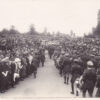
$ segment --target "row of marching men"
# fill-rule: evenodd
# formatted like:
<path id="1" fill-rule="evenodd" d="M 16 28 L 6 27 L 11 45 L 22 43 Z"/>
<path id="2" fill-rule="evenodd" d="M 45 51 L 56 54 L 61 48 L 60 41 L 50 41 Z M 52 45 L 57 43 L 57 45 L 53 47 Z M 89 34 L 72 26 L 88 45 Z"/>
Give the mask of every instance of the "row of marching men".
<path id="1" fill-rule="evenodd" d="M 85 62 L 86 63 L 85 65 L 81 58 L 81 56 L 71 57 L 69 53 L 67 52 L 62 52 L 62 54 L 60 50 L 56 51 L 58 52 L 54 52 L 53 58 L 55 63 L 56 68 L 59 69 L 59 73 L 62 77 L 63 76 L 64 79 L 64 83 L 68 85 L 70 81 L 71 85 L 71 94 L 76 94 L 74 95 L 79 96 L 80 93 L 82 93 L 82 96 L 85 97 L 86 97 L 86 92 L 88 91 L 89 96 L 92 97 L 93 95 L 93 94 L 95 87 L 97 87 L 97 91 L 95 95 L 96 97 L 100 97 L 100 63 L 96 69 L 94 62 L 90 59 Z"/>
<path id="2" fill-rule="evenodd" d="M 45 58 L 45 51 L 44 49 L 40 49 L 38 50 L 34 52 L 35 51 L 28 53 L 20 55 L 22 56 L 16 55 L 10 55 L 10 57 L 6 57 L 2 59 L 1 58 L 0 65 L 0 92 L 3 93 L 10 88 L 14 88 L 17 83 L 18 85 L 18 82 L 26 78 L 32 74 L 34 75 L 34 78 L 36 78 L 37 72 L 37 70 L 41 63 L 43 67 L 44 66 Z"/>

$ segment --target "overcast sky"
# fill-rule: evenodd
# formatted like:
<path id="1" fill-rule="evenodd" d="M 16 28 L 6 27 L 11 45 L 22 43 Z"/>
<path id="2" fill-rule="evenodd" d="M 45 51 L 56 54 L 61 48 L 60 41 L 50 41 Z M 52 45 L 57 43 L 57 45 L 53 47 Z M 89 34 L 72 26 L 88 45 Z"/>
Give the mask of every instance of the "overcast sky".
<path id="1" fill-rule="evenodd" d="M 92 32 L 91 31 L 93 26 L 94 28 L 97 24 L 97 16 L 98 10 L 100 7 L 100 0 L 0 0 L 0 29 L 1 31 L 4 27 L 5 28 L 9 29 L 13 24 L 17 30 L 18 29 L 21 32 L 26 32 L 29 30 L 29 26 L 32 24 L 34 24 L 36 28 L 37 31 L 42 32 L 46 26 L 48 30 L 48 31 L 52 32 L 53 31 L 60 31 L 66 33 L 66 34 L 70 32 L 70 30 L 72 30 L 78 34 L 76 35 L 81 35 L 84 33 Z"/>

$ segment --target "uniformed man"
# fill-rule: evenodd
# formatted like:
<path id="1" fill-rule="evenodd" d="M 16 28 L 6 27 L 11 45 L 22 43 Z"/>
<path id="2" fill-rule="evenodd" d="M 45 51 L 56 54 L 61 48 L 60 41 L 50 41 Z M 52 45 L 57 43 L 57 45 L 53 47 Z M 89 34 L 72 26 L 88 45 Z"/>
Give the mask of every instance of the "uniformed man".
<path id="1" fill-rule="evenodd" d="M 64 60 L 62 66 L 63 66 L 63 70 L 64 80 L 65 85 L 67 83 L 68 85 L 69 81 L 69 77 L 71 70 L 71 65 L 70 58 L 68 53 L 66 53 L 64 57 Z"/>
<path id="2" fill-rule="evenodd" d="M 51 59 L 54 52 L 54 46 L 52 44 L 50 47 L 49 45 L 48 52 L 50 59 Z"/>
<path id="3" fill-rule="evenodd" d="M 92 97 L 94 89 L 94 88 L 96 81 L 96 71 L 94 67 L 93 68 L 94 65 L 92 61 L 88 61 L 87 64 L 87 69 L 84 71 L 82 81 L 83 79 L 83 87 L 82 85 L 83 97 L 87 96 L 86 95 L 87 90 L 88 92 L 90 97 Z"/>
<path id="4" fill-rule="evenodd" d="M 72 90 L 71 94 L 74 94 L 74 84 L 76 80 L 76 79 L 80 77 L 82 73 L 82 69 L 80 65 L 79 64 L 79 60 L 78 59 L 74 59 L 74 60 L 71 66 L 71 76 L 72 74 L 71 81 L 71 86 Z M 78 93 L 75 94 L 78 96 Z"/>
<path id="5" fill-rule="evenodd" d="M 97 88 L 96 97 L 100 97 L 100 65 L 97 70 L 97 79 L 96 86 Z"/>
<path id="6" fill-rule="evenodd" d="M 34 78 L 36 78 L 37 70 L 39 61 L 38 63 L 38 59 L 37 54 L 36 52 L 33 58 L 31 66 L 32 66 L 32 71 L 34 75 Z"/>
<path id="7" fill-rule="evenodd" d="M 43 47 L 41 48 L 39 54 L 40 52 L 40 60 L 42 64 L 42 68 L 44 66 L 45 58 L 45 49 Z"/>
<path id="8" fill-rule="evenodd" d="M 57 60 L 60 62 L 57 64 L 59 68 L 59 73 L 62 77 L 63 71 L 63 64 L 65 56 L 64 57 L 65 52 L 63 52 L 63 54 L 62 52 L 60 56 Z"/>

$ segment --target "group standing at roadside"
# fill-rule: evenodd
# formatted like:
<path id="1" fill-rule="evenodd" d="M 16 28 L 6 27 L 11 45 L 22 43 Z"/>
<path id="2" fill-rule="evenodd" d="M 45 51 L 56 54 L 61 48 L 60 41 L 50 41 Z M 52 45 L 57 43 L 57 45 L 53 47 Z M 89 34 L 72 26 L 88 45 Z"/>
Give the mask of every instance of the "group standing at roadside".
<path id="1" fill-rule="evenodd" d="M 98 55 L 93 55 L 93 52 L 92 54 L 90 50 L 90 54 L 86 55 L 85 54 L 83 55 L 78 53 L 80 49 L 77 49 L 77 53 L 73 53 L 71 52 L 75 50 L 72 47 L 72 49 L 67 47 L 67 44 L 66 47 L 68 49 L 66 49 L 60 45 L 61 46 L 56 46 L 55 47 L 52 51 L 53 53 L 51 57 L 54 61 L 56 67 L 59 71 L 60 76 L 64 78 L 64 84 L 67 84 L 67 86 L 70 82 L 71 88 L 71 94 L 76 94 L 74 95 L 79 96 L 80 94 L 80 92 L 82 92 L 82 96 L 85 97 L 86 97 L 87 90 L 90 97 L 93 97 L 94 93 L 93 95 L 95 87 L 97 88 L 97 91 L 95 95 L 96 97 L 100 97 L 100 56 Z M 54 47 L 54 46 L 51 46 L 51 48 Z M 85 49 L 83 53 L 86 51 Z"/>
<path id="2" fill-rule="evenodd" d="M 36 70 L 39 68 L 40 64 L 43 66 L 44 66 L 45 58 L 45 47 L 41 45 L 37 48 L 36 48 L 32 46 L 30 48 L 30 46 L 28 47 L 27 45 L 27 48 L 23 47 L 25 48 L 20 48 L 20 52 L 18 51 L 5 51 L 8 53 L 4 54 L 6 53 L 3 54 L 2 52 L 3 52 L 1 49 L 0 60 L 0 92 L 3 93 L 10 88 L 14 88 L 17 83 L 18 85 L 18 82 L 23 80 L 33 74 L 34 78 L 38 77 L 37 76 L 38 71 Z M 22 51 L 24 52 L 21 52 Z"/>

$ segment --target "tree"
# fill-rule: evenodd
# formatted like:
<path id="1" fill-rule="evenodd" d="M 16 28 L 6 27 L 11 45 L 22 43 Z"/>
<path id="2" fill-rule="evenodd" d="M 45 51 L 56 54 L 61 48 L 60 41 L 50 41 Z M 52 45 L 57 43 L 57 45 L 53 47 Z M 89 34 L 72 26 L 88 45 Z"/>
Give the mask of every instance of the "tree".
<path id="1" fill-rule="evenodd" d="M 93 34 L 99 36 L 100 36 L 100 9 L 98 12 L 97 23 L 96 29 L 95 27 L 93 30 Z"/>
<path id="2" fill-rule="evenodd" d="M 31 27 L 30 28 L 29 32 L 32 36 L 33 33 L 33 35 L 36 34 L 37 34 L 37 33 L 33 24 L 29 26 Z"/>
<path id="3" fill-rule="evenodd" d="M 100 10 L 99 8 L 98 15 L 98 24 L 100 24 Z"/>
<path id="4" fill-rule="evenodd" d="M 70 32 L 71 37 L 75 37 L 75 34 L 72 29 Z"/>
<path id="5" fill-rule="evenodd" d="M 14 25 L 12 25 L 9 32 L 11 34 L 17 34 L 20 33 L 16 30 Z"/>
<path id="6" fill-rule="evenodd" d="M 9 32 L 8 30 L 4 28 L 0 33 L 1 38 L 2 37 L 4 37 L 8 36 Z"/>
<path id="7" fill-rule="evenodd" d="M 43 32 L 46 36 L 47 32 L 47 28 L 45 27 Z"/>
<path id="8" fill-rule="evenodd" d="M 8 30 L 4 28 L 0 33 L 3 34 L 8 34 L 10 32 Z"/>
<path id="9" fill-rule="evenodd" d="M 61 33 L 60 31 L 57 31 L 56 36 L 59 37 L 60 37 Z"/>

